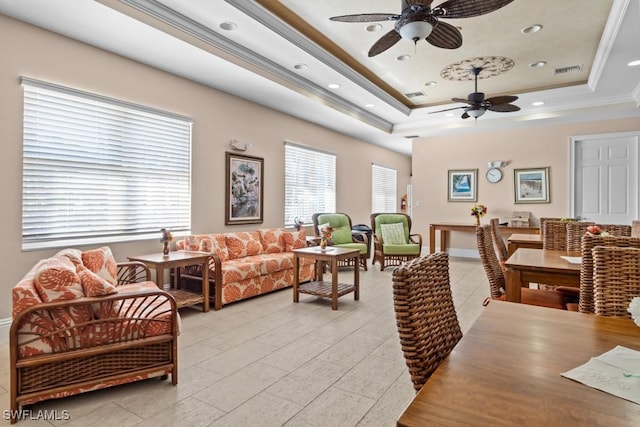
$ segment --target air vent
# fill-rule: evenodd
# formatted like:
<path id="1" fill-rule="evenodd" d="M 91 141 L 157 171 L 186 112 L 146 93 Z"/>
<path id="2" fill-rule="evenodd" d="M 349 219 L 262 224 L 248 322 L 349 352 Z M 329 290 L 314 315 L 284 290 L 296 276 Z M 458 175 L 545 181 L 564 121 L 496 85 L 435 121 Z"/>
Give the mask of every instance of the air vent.
<path id="1" fill-rule="evenodd" d="M 404 95 L 408 98 L 413 98 L 426 95 L 422 91 L 418 91 L 416 92 L 411 93 L 407 93 Z"/>
<path id="2" fill-rule="evenodd" d="M 555 69 L 554 71 L 554 75 L 564 74 L 568 73 L 579 72 L 583 69 L 581 65 L 575 65 L 573 66 L 563 67 Z"/>

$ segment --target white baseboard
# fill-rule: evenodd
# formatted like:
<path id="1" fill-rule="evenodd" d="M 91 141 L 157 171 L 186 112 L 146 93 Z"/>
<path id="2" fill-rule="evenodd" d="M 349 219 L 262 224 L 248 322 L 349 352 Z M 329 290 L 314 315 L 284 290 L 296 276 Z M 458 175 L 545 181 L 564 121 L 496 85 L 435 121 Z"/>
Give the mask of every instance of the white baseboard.
<path id="1" fill-rule="evenodd" d="M 9 338 L 10 327 L 12 322 L 12 318 L 6 318 L 4 319 L 0 319 L 0 342 L 4 341 L 8 342 Z"/>

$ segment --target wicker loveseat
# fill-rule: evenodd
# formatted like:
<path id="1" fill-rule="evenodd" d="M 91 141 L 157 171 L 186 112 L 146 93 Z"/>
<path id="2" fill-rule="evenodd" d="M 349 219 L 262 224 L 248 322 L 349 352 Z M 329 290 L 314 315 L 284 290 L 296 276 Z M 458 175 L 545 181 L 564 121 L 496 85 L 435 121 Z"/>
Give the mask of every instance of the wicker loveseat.
<path id="1" fill-rule="evenodd" d="M 18 420 L 20 406 L 154 377 L 171 375 L 173 385 L 177 384 L 177 341 L 179 319 L 174 298 L 149 281 L 149 270 L 141 263 L 116 264 L 108 246 L 84 252 L 74 249 L 64 249 L 53 257 L 39 261 L 12 290 L 13 319 L 10 331 L 10 357 L 11 387 L 10 406 L 12 423 Z"/>
<path id="2" fill-rule="evenodd" d="M 293 285 L 293 249 L 307 247 L 305 231 L 292 232 L 282 228 L 266 228 L 247 232 L 214 233 L 188 236 L 176 243 L 176 250 L 197 251 L 211 253 L 210 272 L 210 296 L 213 300 L 215 310 L 221 309 L 224 305 Z M 180 268 L 180 281 L 184 287 L 201 286 L 202 278 L 201 265 Z M 299 276 L 301 282 L 313 279 L 315 275 L 313 260 L 301 260 Z"/>

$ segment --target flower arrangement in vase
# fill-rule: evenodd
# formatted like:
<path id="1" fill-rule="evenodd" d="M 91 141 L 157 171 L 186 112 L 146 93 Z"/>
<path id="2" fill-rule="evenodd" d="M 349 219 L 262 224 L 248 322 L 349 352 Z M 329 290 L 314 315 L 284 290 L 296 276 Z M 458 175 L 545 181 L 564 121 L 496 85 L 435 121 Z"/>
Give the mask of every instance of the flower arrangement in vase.
<path id="1" fill-rule="evenodd" d="M 300 231 L 302 226 L 304 223 L 304 221 L 299 217 L 295 217 L 293 223 L 294 221 L 294 226 L 297 231 Z"/>
<path id="2" fill-rule="evenodd" d="M 161 229 L 162 235 L 160 242 L 162 243 L 163 247 L 163 256 L 168 257 L 169 255 L 169 247 L 170 243 L 173 239 L 172 235 L 170 231 L 164 228 Z"/>
<path id="3" fill-rule="evenodd" d="M 475 204 L 471 209 L 471 215 L 475 217 L 475 225 L 478 226 L 480 225 L 480 218 L 484 216 L 486 214 L 487 210 L 486 206 L 485 206 L 481 204 Z"/>
<path id="4" fill-rule="evenodd" d="M 334 231 L 333 227 L 329 226 L 325 226 L 319 230 L 321 235 L 320 246 L 321 250 L 325 251 L 329 240 L 332 236 L 332 232 Z"/>

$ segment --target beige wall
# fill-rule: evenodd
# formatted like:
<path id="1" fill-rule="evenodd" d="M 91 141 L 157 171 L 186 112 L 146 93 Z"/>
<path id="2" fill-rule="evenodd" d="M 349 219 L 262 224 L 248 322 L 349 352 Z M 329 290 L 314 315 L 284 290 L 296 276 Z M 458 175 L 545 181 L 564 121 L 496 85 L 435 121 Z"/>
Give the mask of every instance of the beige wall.
<path id="1" fill-rule="evenodd" d="M 631 131 L 640 130 L 640 116 L 639 118 L 531 128 L 489 132 L 483 132 L 480 118 L 473 134 L 434 137 L 415 140 L 413 146 L 413 224 L 413 231 L 421 233 L 428 244 L 428 227 L 431 222 L 460 222 L 473 224 L 473 218 L 470 214 L 471 202 L 447 202 L 447 189 L 448 169 L 478 169 L 478 202 L 487 206 L 488 212 L 482 220 L 486 224 L 492 217 L 509 218 L 513 211 L 530 211 L 536 220 L 541 217 L 569 216 L 569 178 L 570 136 Z M 550 204 L 514 204 L 514 169 L 550 166 Z M 470 254 L 476 247 L 475 236 L 470 233 L 451 233 L 449 247 L 459 249 L 460 254 Z M 493 185 L 485 179 L 487 161 L 506 160 L 509 164 L 503 169 L 503 180 Z"/>
<path id="2" fill-rule="evenodd" d="M 337 209 L 350 214 L 354 223 L 369 223 L 371 200 L 371 162 L 398 169 L 398 195 L 403 195 L 410 178 L 410 158 L 257 105 L 89 46 L 0 15 L 0 50 L 1 54 L 0 81 L 0 138 L 3 166 L 0 170 L 2 209 L 0 259 L 3 280 L 0 290 L 4 303 L 0 304 L 0 319 L 10 317 L 10 290 L 37 260 L 52 255 L 56 250 L 21 252 L 22 90 L 19 77 L 25 76 L 174 112 L 194 118 L 192 182 L 192 229 L 194 233 L 282 226 L 284 215 L 284 139 L 337 153 Z M 263 224 L 226 227 L 224 223 L 224 155 L 232 138 L 251 142 L 255 145 L 247 154 L 265 158 L 265 207 Z M 159 251 L 157 240 L 110 244 L 119 262 L 128 256 Z"/>

